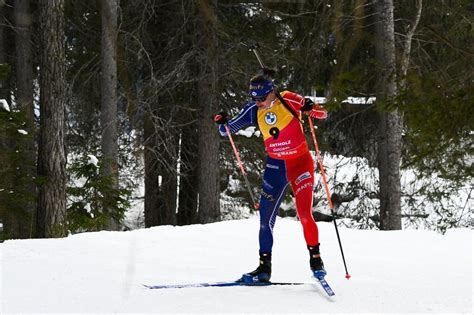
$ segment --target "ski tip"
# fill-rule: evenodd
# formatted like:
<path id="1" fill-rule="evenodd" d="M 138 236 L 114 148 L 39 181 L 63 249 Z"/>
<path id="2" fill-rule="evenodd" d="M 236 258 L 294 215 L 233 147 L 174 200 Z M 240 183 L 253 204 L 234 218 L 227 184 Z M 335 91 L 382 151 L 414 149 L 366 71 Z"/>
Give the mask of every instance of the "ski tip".
<path id="1" fill-rule="evenodd" d="M 347 273 L 345 277 L 348 281 L 351 277 L 348 273 Z"/>

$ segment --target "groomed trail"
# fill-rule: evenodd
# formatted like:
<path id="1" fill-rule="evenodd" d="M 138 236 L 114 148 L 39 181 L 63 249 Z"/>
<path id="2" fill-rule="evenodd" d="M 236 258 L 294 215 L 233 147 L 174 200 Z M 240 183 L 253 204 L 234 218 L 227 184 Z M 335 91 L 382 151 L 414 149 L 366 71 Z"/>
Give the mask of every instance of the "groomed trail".
<path id="1" fill-rule="evenodd" d="M 199 288 L 152 290 L 145 288 L 143 284 L 152 285 L 231 281 L 256 267 L 258 256 L 258 217 L 250 219 L 181 227 L 165 226 L 127 232 L 103 232 L 79 234 L 62 239 L 28 240 L 7 241 L 0 245 L 1 272 L 0 313 L 136 313 L 389 313 L 472 313 L 472 248 L 473 232 L 468 229 L 449 230 L 444 236 L 432 231 L 411 230 L 397 231 L 372 231 L 352 230 L 339 227 L 351 279 L 346 280 L 333 223 L 319 223 L 322 256 L 328 272 L 327 279 L 337 296 L 329 298 L 317 284 L 292 286 Z M 272 282 L 311 282 L 308 258 L 300 223 L 294 220 L 278 218 L 274 231 L 273 266 Z"/>

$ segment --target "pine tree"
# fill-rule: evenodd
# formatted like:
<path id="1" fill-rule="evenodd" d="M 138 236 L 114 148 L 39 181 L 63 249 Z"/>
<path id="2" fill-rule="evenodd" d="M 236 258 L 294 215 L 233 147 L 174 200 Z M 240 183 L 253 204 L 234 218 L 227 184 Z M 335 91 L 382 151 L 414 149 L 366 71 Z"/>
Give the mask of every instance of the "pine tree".
<path id="1" fill-rule="evenodd" d="M 25 197 L 19 206 L 23 215 L 19 217 L 20 237 L 25 238 L 30 238 L 34 235 L 33 226 L 33 222 L 36 209 L 35 197 L 36 195 L 36 187 L 34 180 L 36 177 L 36 154 L 35 139 L 36 129 L 34 121 L 34 108 L 33 95 L 34 97 L 33 82 L 34 76 L 33 71 L 34 63 L 33 65 L 32 29 L 32 17 L 29 0 L 15 0 L 14 5 L 15 36 L 16 60 L 15 58 L 16 68 L 16 104 L 19 110 L 24 113 L 25 121 L 21 129 L 26 131 L 28 136 L 21 139 L 19 147 L 20 155 L 19 159 L 23 162 L 18 167 L 18 171 L 16 183 L 14 190 Z"/>
<path id="2" fill-rule="evenodd" d="M 66 214 L 66 168 L 65 137 L 65 105 L 66 101 L 65 86 L 65 69 L 64 4 L 64 0 L 41 0 L 39 4 L 40 32 L 41 36 L 40 65 L 40 122 L 38 164 L 38 174 L 40 182 L 37 221 L 37 237 L 61 237 L 67 235 Z"/>
<path id="3" fill-rule="evenodd" d="M 212 118 L 219 108 L 218 90 L 218 83 L 220 75 L 219 71 L 217 26 L 219 22 L 217 17 L 214 1 L 198 1 L 198 14 L 197 21 L 199 38 L 202 38 L 199 49 L 201 52 L 199 56 L 200 72 L 200 79 L 198 83 L 199 124 L 198 131 L 198 188 L 199 196 L 198 221 L 201 223 L 220 221 L 219 187 L 218 184 L 218 160 L 219 136 Z"/>
<path id="4" fill-rule="evenodd" d="M 102 32 L 101 43 L 101 121 L 102 134 L 101 141 L 102 156 L 101 175 L 106 178 L 110 178 L 113 183 L 113 190 L 118 189 L 118 141 L 117 84 L 117 64 L 118 8 L 118 4 L 117 0 L 101 0 L 101 28 Z M 113 212 L 114 204 L 114 200 L 118 200 L 118 196 L 113 196 L 110 192 L 106 192 L 108 196 L 107 200 L 112 204 L 103 204 L 103 212 L 110 214 Z M 115 221 L 112 214 L 107 225 L 107 229 L 114 230 L 118 230 L 120 222 Z"/>

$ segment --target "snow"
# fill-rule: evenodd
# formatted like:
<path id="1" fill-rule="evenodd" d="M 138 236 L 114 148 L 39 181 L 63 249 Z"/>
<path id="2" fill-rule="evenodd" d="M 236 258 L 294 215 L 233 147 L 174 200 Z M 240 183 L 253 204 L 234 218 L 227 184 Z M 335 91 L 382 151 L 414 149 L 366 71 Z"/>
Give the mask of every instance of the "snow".
<path id="1" fill-rule="evenodd" d="M 373 97 L 349 97 L 342 101 L 342 103 L 357 104 L 373 104 L 377 98 Z M 319 104 L 323 104 L 327 102 L 328 101 L 326 97 L 305 96 L 305 98 L 310 98 L 314 103 Z M 336 60 L 334 60 L 334 64 L 338 64 Z"/>
<path id="2" fill-rule="evenodd" d="M 6 111 L 10 112 L 10 108 L 6 100 L 4 99 L 0 99 L 0 109 L 2 109 Z"/>
<path id="3" fill-rule="evenodd" d="M 251 126 L 241 130 L 235 133 L 238 135 L 244 136 L 248 138 L 250 138 L 255 135 L 256 137 L 260 137 L 260 132 L 255 126 Z"/>
<path id="4" fill-rule="evenodd" d="M 342 103 L 357 104 L 372 104 L 375 102 L 376 98 L 374 97 L 367 97 L 369 98 L 361 97 L 348 97 L 348 98 L 342 101 Z"/>
<path id="5" fill-rule="evenodd" d="M 152 290 L 146 289 L 141 285 L 211 282 L 233 280 L 257 266 L 259 219 L 254 215 L 248 219 L 182 227 L 164 226 L 125 232 L 99 232 L 78 234 L 61 239 L 11 240 L 0 244 L 1 277 L 0 296 L 0 313 L 176 313 L 412 313 L 417 312 L 472 313 L 472 231 L 468 229 L 453 229 L 442 235 L 435 232 L 418 230 L 386 231 L 339 229 L 351 279 L 346 279 L 333 223 L 319 223 L 321 250 L 328 274 L 327 279 L 337 295 L 329 299 L 316 284 L 302 286 L 199 288 Z M 308 256 L 299 222 L 286 218 L 277 220 L 274 232 L 275 243 L 273 251 L 273 281 L 311 282 L 308 263 Z"/>
<path id="6" fill-rule="evenodd" d="M 98 158 L 95 156 L 90 154 L 86 156 L 88 157 L 88 159 L 87 164 L 94 165 L 96 168 L 98 165 Z"/>
<path id="7" fill-rule="evenodd" d="M 308 96 L 305 96 L 305 98 L 310 98 L 314 103 L 319 104 L 323 104 L 327 102 L 327 98 L 325 97 Z"/>

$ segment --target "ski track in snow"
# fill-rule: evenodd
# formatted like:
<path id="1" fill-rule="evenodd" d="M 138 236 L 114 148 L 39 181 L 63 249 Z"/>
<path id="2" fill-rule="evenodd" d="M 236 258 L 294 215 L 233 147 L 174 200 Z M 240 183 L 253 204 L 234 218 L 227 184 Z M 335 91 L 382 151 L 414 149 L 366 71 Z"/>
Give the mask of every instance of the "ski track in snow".
<path id="1" fill-rule="evenodd" d="M 197 288 L 150 290 L 141 285 L 174 284 L 231 281 L 256 268 L 258 256 L 258 217 L 248 219 L 182 227 L 165 226 L 126 232 L 103 232 L 79 234 L 62 239 L 7 241 L 0 245 L 0 313 L 175 313 L 434 313 L 472 313 L 472 248 L 473 232 L 468 229 L 449 230 L 445 236 L 429 231 L 414 230 L 394 231 L 368 231 L 339 228 L 351 279 L 347 281 L 333 223 L 319 223 L 322 256 L 328 272 L 327 280 L 337 295 L 332 298 L 328 297 L 317 283 L 300 286 Z M 307 252 L 300 223 L 291 219 L 279 219 L 274 230 L 273 267 L 272 280 L 278 282 L 311 282 Z"/>

